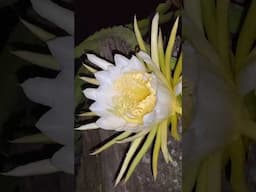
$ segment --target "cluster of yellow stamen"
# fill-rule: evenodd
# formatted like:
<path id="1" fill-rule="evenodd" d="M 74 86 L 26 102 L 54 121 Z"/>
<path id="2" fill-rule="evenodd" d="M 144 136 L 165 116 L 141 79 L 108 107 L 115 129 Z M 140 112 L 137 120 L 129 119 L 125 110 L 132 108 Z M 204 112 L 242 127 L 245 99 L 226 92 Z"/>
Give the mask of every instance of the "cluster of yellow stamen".
<path id="1" fill-rule="evenodd" d="M 125 74 L 121 77 L 115 81 L 114 86 L 118 95 L 113 97 L 114 109 L 114 113 L 126 120 L 127 122 L 139 124 L 143 124 L 143 119 L 146 114 L 152 112 L 156 104 L 156 91 L 152 88 L 151 83 L 152 78 L 149 73 L 135 72 L 131 72 Z"/>

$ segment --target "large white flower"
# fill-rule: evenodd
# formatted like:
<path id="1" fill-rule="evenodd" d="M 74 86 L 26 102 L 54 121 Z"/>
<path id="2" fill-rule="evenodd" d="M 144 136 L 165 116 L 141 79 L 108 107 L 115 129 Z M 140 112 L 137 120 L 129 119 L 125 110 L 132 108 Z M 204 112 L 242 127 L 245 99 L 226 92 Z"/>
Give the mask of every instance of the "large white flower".
<path id="1" fill-rule="evenodd" d="M 153 73 L 148 73 L 146 68 L 144 62 L 139 60 L 136 56 L 132 56 L 130 60 L 121 55 L 117 54 L 114 57 L 115 66 L 112 64 L 92 54 L 88 54 L 87 56 L 90 61 L 104 70 L 95 73 L 96 80 L 98 81 L 99 85 L 98 89 L 90 88 L 85 89 L 84 93 L 86 97 L 96 101 L 90 106 L 90 110 L 101 117 L 96 122 L 96 126 L 104 129 L 121 131 L 125 130 L 135 132 L 150 128 L 150 126 L 157 123 L 170 116 L 171 110 L 171 96 L 168 89 L 161 80 L 156 77 Z"/>
<path id="2" fill-rule="evenodd" d="M 166 163 L 173 162 L 168 150 L 168 138 L 170 125 L 171 123 L 171 134 L 175 139 L 179 140 L 178 122 L 181 114 L 181 98 L 182 90 L 181 86 L 182 76 L 182 54 L 180 54 L 178 59 L 172 57 L 178 26 L 179 19 L 177 18 L 172 28 L 167 46 L 164 46 L 162 34 L 158 27 L 159 15 L 157 12 L 152 21 L 151 40 L 150 47 L 145 43 L 140 32 L 136 17 L 134 19 L 134 32 L 140 51 L 130 58 L 124 56 L 119 54 L 114 54 L 114 63 L 111 63 L 92 54 L 87 54 L 88 61 L 101 69 L 98 71 L 86 62 L 84 66 L 87 70 L 93 74 L 94 78 L 86 76 L 80 78 L 90 84 L 98 86 L 97 88 L 88 88 L 84 90 L 85 97 L 95 101 L 89 108 L 90 112 L 86 112 L 79 115 L 89 117 L 100 116 L 96 122 L 80 126 L 77 130 L 85 130 L 101 128 L 103 129 L 120 131 L 120 133 L 91 154 L 98 154 L 117 143 L 132 142 L 123 162 L 116 180 L 115 185 L 117 185 L 123 178 L 125 183 L 130 177 L 138 164 L 149 148 L 154 142 L 152 158 L 152 170 L 154 178 L 156 179 L 159 153 L 161 149 Z"/>

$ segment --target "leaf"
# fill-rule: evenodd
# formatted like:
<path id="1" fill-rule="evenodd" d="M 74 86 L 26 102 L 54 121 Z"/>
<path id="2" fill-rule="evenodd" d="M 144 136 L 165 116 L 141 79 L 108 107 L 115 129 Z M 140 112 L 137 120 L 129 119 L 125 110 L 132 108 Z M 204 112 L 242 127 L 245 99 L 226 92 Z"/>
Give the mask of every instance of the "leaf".
<path id="1" fill-rule="evenodd" d="M 81 56 L 84 52 L 88 50 L 99 54 L 100 50 L 101 41 L 105 40 L 109 38 L 114 38 L 118 39 L 127 43 L 131 49 L 134 49 L 137 44 L 137 41 L 135 35 L 133 31 L 127 28 L 121 26 L 117 26 L 112 28 L 103 29 L 95 33 L 91 36 L 86 39 L 75 48 L 75 57 L 77 58 Z"/>

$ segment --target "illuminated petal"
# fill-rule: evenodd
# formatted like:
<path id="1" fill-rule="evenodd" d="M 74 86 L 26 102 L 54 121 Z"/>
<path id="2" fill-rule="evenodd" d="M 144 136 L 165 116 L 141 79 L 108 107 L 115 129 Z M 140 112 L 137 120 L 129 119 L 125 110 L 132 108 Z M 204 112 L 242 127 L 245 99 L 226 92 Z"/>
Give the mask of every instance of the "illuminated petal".
<path id="1" fill-rule="evenodd" d="M 96 91 L 97 90 L 92 88 L 88 88 L 83 91 L 83 92 L 86 97 L 93 100 L 96 100 L 96 95 L 97 97 Z"/>
<path id="2" fill-rule="evenodd" d="M 114 67 L 112 66 L 114 65 L 109 62 L 105 60 L 100 58 L 93 54 L 87 54 L 87 57 L 89 61 L 96 65 L 104 70 L 106 70 L 110 67 Z"/>
<path id="3" fill-rule="evenodd" d="M 116 66 L 120 67 L 124 67 L 128 65 L 129 63 L 129 59 L 128 59 L 122 55 L 118 54 L 115 54 L 114 59 Z"/>
<path id="4" fill-rule="evenodd" d="M 176 85 L 175 90 L 175 94 L 178 95 L 182 95 L 182 82 L 181 81 Z"/>
<path id="5" fill-rule="evenodd" d="M 110 84 L 111 83 L 109 75 L 109 73 L 105 71 L 99 71 L 95 73 L 96 80 L 97 79 L 100 83 L 101 84 L 105 84 L 106 83 Z"/>
<path id="6" fill-rule="evenodd" d="M 125 71 L 130 71 L 134 70 L 132 71 L 136 70 L 141 71 L 146 71 L 146 69 L 143 63 L 141 63 L 139 59 L 135 56 L 132 56 L 129 63 L 129 67 L 128 65 Z"/>
<path id="7" fill-rule="evenodd" d="M 124 127 L 126 122 L 122 119 L 115 116 L 106 116 L 108 117 L 103 117 L 96 121 L 96 123 L 100 128 L 110 130 L 115 129 L 119 129 L 119 130 Z"/>
<path id="8" fill-rule="evenodd" d="M 170 94 L 167 88 L 163 86 L 159 85 L 157 89 L 157 103 L 155 108 L 156 116 L 158 120 L 162 120 L 168 116 L 171 112 L 171 102 L 170 98 L 171 98 Z"/>

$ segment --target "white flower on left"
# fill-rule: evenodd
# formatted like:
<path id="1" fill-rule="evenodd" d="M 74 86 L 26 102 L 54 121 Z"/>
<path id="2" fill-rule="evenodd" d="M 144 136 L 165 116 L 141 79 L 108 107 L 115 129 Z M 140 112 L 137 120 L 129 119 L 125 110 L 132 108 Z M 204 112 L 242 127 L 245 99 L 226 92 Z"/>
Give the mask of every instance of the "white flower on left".
<path id="1" fill-rule="evenodd" d="M 156 77 L 153 73 L 148 73 L 146 68 L 144 62 L 139 60 L 136 56 L 133 56 L 129 59 L 121 55 L 117 54 L 114 57 L 115 65 L 112 64 L 92 54 L 87 54 L 88 60 L 104 70 L 99 71 L 94 74 L 99 85 L 98 89 L 88 88 L 83 91 L 86 97 L 96 101 L 90 106 L 90 110 L 100 117 L 93 126 L 109 130 L 123 131 L 136 132 L 149 129 L 152 126 L 169 117 L 171 112 L 171 97 L 168 89 L 161 80 Z M 83 129 L 89 125 L 85 125 L 79 129 Z"/>

